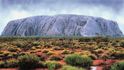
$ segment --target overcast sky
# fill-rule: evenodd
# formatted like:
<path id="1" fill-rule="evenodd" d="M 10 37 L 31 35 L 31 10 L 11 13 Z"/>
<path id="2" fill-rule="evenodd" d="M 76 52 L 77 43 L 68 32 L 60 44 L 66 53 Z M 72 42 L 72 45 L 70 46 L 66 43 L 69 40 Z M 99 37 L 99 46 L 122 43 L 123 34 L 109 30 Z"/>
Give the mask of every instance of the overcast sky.
<path id="1" fill-rule="evenodd" d="M 13 20 L 27 17 L 31 16 L 44 15 L 48 15 L 65 14 L 72 14 L 85 15 L 89 16 L 102 17 L 108 19 L 113 20 L 118 22 L 120 28 L 123 32 L 124 34 L 124 0 L 0 0 L 0 33 L 2 32 L 7 23 L 11 20 Z"/>

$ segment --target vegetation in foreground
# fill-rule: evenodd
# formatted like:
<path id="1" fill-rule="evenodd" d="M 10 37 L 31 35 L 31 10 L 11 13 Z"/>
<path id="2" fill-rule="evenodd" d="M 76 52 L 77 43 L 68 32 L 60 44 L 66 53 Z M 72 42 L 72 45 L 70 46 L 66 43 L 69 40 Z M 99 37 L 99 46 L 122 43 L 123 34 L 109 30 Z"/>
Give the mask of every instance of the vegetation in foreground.
<path id="1" fill-rule="evenodd" d="M 124 38 L 116 38 L 98 37 L 89 38 L 73 37 L 68 38 L 60 37 L 51 38 L 49 37 L 11 37 L 1 37 L 0 40 L 0 68 L 18 68 L 22 70 L 27 69 L 33 69 L 38 68 L 52 70 L 86 70 L 90 69 L 91 66 L 99 66 L 103 67 L 104 70 L 123 70 L 124 68 Z"/>

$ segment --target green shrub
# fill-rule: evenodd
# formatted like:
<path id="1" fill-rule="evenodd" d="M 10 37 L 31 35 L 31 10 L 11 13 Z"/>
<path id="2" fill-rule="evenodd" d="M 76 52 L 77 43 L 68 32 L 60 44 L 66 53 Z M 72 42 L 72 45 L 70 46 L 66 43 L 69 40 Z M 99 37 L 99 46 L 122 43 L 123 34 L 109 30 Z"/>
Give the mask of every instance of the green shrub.
<path id="1" fill-rule="evenodd" d="M 47 55 L 51 55 L 55 53 L 51 52 L 50 50 L 47 54 Z"/>
<path id="2" fill-rule="evenodd" d="M 5 67 L 10 68 L 14 68 L 18 66 L 18 61 L 14 59 L 9 59 L 11 60 L 7 60 L 6 63 Z"/>
<path id="3" fill-rule="evenodd" d="M 22 42 L 16 42 L 15 45 L 20 48 L 26 48 L 24 47 L 28 45 L 29 44 Z"/>
<path id="4" fill-rule="evenodd" d="M 66 66 L 68 65 L 64 66 L 63 65 L 62 70 L 85 70 L 85 69 L 72 66 Z"/>
<path id="5" fill-rule="evenodd" d="M 5 52 L 1 51 L 0 50 L 0 54 L 3 54 Z"/>
<path id="6" fill-rule="evenodd" d="M 90 57 L 94 60 L 98 59 L 97 55 L 93 54 L 92 54 L 88 57 Z"/>
<path id="7" fill-rule="evenodd" d="M 32 45 L 30 43 L 24 42 L 19 42 L 21 43 L 16 43 L 16 45 L 19 49 L 20 48 L 24 50 L 28 50 L 32 48 Z"/>
<path id="8" fill-rule="evenodd" d="M 63 48 L 61 47 L 57 47 L 57 46 L 52 49 L 54 50 L 63 50 Z"/>
<path id="9" fill-rule="evenodd" d="M 116 59 L 124 59 L 124 53 L 122 52 L 117 51 L 113 53 L 112 52 L 111 57 L 112 57 Z"/>
<path id="10" fill-rule="evenodd" d="M 6 57 L 10 54 L 10 52 L 6 52 L 6 50 L 3 54 L 5 58 Z"/>
<path id="11" fill-rule="evenodd" d="M 50 60 L 53 60 L 58 61 L 63 59 L 59 56 L 52 56 L 51 55 Z"/>
<path id="12" fill-rule="evenodd" d="M 47 66 L 45 62 L 40 61 L 37 67 L 40 68 L 47 68 Z"/>
<path id="13" fill-rule="evenodd" d="M 18 56 L 19 62 L 19 68 L 22 69 L 29 69 L 36 68 L 40 60 L 39 57 L 38 57 L 35 55 L 29 54 L 25 54 L 27 55 L 23 55 L 19 57 Z"/>
<path id="14" fill-rule="evenodd" d="M 7 49 L 9 50 L 7 51 L 14 52 L 18 51 L 19 50 L 15 47 L 11 47 Z"/>
<path id="15" fill-rule="evenodd" d="M 54 61 L 50 61 L 46 62 L 46 64 L 48 68 L 48 70 L 54 70 L 60 68 L 62 66 L 60 64 Z"/>
<path id="16" fill-rule="evenodd" d="M 65 56 L 65 61 L 66 63 L 71 65 L 74 66 L 78 66 L 89 67 L 92 63 L 92 59 L 90 57 L 86 56 L 81 56 L 77 54 L 73 54 L 68 56 L 66 58 Z"/>
<path id="17" fill-rule="evenodd" d="M 84 38 L 79 38 L 79 42 L 90 42 L 91 40 L 91 38 L 83 37 Z"/>
<path id="18" fill-rule="evenodd" d="M 45 43 L 44 46 L 46 48 L 51 48 L 53 46 L 51 44 L 47 43 Z"/>
<path id="19" fill-rule="evenodd" d="M 112 39 L 108 37 L 104 37 L 96 36 L 98 37 L 94 37 L 93 40 L 94 41 L 98 42 L 96 43 L 103 42 L 110 42 L 111 40 Z"/>
<path id="20" fill-rule="evenodd" d="M 43 50 L 42 53 L 48 53 L 50 51 L 48 50 Z"/>
<path id="21" fill-rule="evenodd" d="M 40 42 L 33 42 L 32 45 L 35 46 L 39 46 L 40 44 Z"/>
<path id="22" fill-rule="evenodd" d="M 0 68 L 13 68 L 18 67 L 18 61 L 14 59 L 9 59 L 11 60 L 1 61 L 0 62 Z"/>
<path id="23" fill-rule="evenodd" d="M 110 70 L 124 70 L 124 62 L 119 62 L 115 63 L 111 66 Z"/>
<path id="24" fill-rule="evenodd" d="M 69 48 L 73 47 L 69 44 L 65 44 L 67 43 L 63 44 L 63 47 L 65 48 Z"/>
<path id="25" fill-rule="evenodd" d="M 101 38 L 101 41 L 104 42 L 110 42 L 110 39 L 112 39 L 108 37 L 105 37 Z"/>
<path id="26" fill-rule="evenodd" d="M 124 47 L 124 41 L 121 41 L 120 44 L 121 47 Z"/>
<path id="27" fill-rule="evenodd" d="M 70 51 L 68 50 L 63 50 L 62 54 L 70 54 Z"/>
<path id="28" fill-rule="evenodd" d="M 4 48 L 5 46 L 0 45 L 0 50 Z"/>
<path id="29" fill-rule="evenodd" d="M 5 66 L 5 65 L 4 61 L 0 61 L 0 68 L 4 68 Z"/>
<path id="30" fill-rule="evenodd" d="M 119 47 L 121 45 L 117 42 L 112 42 L 112 46 L 117 47 Z"/>
<path id="31" fill-rule="evenodd" d="M 99 43 L 98 45 L 98 49 L 99 48 L 107 47 L 108 46 L 103 43 Z"/>
<path id="32" fill-rule="evenodd" d="M 4 52 L 2 51 L 0 51 L 0 57 L 2 57 L 4 56 Z M 1 59 L 2 58 L 0 58 L 0 59 Z"/>

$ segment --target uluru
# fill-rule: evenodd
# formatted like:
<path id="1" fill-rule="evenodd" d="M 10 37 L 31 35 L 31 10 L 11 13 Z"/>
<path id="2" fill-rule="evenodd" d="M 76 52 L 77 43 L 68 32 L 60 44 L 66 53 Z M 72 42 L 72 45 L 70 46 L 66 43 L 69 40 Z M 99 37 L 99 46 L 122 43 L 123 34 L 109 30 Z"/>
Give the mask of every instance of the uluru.
<path id="1" fill-rule="evenodd" d="M 110 20 L 104 19 L 104 18 L 88 16 L 81 15 L 65 14 L 60 14 L 62 15 L 46 16 L 48 15 L 37 16 L 29 17 L 21 19 L 13 20 L 9 22 L 8 23 L 4 30 L 3 29 L 2 36 L 75 36 L 90 37 L 99 36 L 97 35 L 102 36 L 106 36 L 117 37 L 121 37 L 123 35 L 119 27 L 117 22 Z"/>

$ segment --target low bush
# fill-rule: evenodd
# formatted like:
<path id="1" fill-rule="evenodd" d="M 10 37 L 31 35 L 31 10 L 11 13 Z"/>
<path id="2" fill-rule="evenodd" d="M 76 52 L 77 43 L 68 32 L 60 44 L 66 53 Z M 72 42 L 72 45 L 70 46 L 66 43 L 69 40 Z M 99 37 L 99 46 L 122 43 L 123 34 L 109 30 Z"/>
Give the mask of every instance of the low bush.
<path id="1" fill-rule="evenodd" d="M 91 40 L 91 38 L 82 37 L 84 38 L 79 38 L 79 42 L 90 42 Z"/>
<path id="2" fill-rule="evenodd" d="M 18 60 L 14 59 L 9 59 L 11 60 L 7 60 L 6 63 L 5 67 L 10 68 L 14 68 L 18 67 Z"/>
<path id="3" fill-rule="evenodd" d="M 0 61 L 0 68 L 4 68 L 5 66 L 5 65 L 4 61 Z"/>
<path id="4" fill-rule="evenodd" d="M 11 54 L 10 52 L 6 51 L 4 51 L 3 55 L 5 56 L 3 57 L 7 57 L 10 53 Z"/>
<path id="5" fill-rule="evenodd" d="M 50 51 L 48 50 L 43 50 L 42 53 L 48 53 Z"/>
<path id="6" fill-rule="evenodd" d="M 40 42 L 36 42 L 38 41 L 34 42 L 31 44 L 34 46 L 39 46 L 40 44 Z"/>
<path id="7" fill-rule="evenodd" d="M 68 50 L 63 50 L 62 54 L 70 54 L 70 51 Z"/>
<path id="8" fill-rule="evenodd" d="M 122 52 L 117 51 L 113 53 L 111 55 L 109 55 L 115 59 L 124 59 L 124 53 Z"/>
<path id="9" fill-rule="evenodd" d="M 61 67 L 61 64 L 58 63 L 54 61 L 49 61 L 47 62 L 46 63 L 46 64 L 48 68 L 48 70 L 53 70 L 57 69 Z"/>
<path id="10" fill-rule="evenodd" d="M 40 59 L 40 61 L 45 61 L 46 60 L 48 56 L 45 54 L 40 54 L 42 55 L 37 55 Z"/>
<path id="11" fill-rule="evenodd" d="M 24 42 L 19 42 L 21 43 L 16 43 L 16 46 L 21 49 L 26 50 L 28 50 L 32 48 L 32 45 L 30 43 Z"/>
<path id="12" fill-rule="evenodd" d="M 121 47 L 124 47 L 124 41 L 121 41 L 120 44 Z"/>
<path id="13" fill-rule="evenodd" d="M 19 57 L 18 56 L 19 64 L 19 68 L 22 69 L 29 69 L 36 68 L 40 60 L 39 57 L 38 57 L 35 55 L 29 54 L 25 54 L 27 55 L 23 55 Z"/>
<path id="14" fill-rule="evenodd" d="M 54 54 L 54 53 L 50 51 L 46 54 L 49 55 L 49 56 L 53 54 Z"/>
<path id="15" fill-rule="evenodd" d="M 45 43 L 44 46 L 46 48 L 51 48 L 53 46 L 51 44 L 47 43 Z"/>
<path id="16" fill-rule="evenodd" d="M 40 61 L 37 67 L 40 68 L 47 68 L 47 66 L 45 62 Z"/>
<path id="17" fill-rule="evenodd" d="M 66 43 L 62 45 L 64 49 L 65 48 L 69 48 L 73 47 L 69 44 L 66 44 Z"/>
<path id="18" fill-rule="evenodd" d="M 11 60 L 1 61 L 0 62 L 0 68 L 13 68 L 18 67 L 18 61 L 14 59 L 9 59 Z"/>
<path id="19" fill-rule="evenodd" d="M 50 57 L 50 60 L 54 60 L 57 61 L 62 60 L 62 57 L 58 56 L 60 55 L 56 56 L 54 55 Z"/>
<path id="20" fill-rule="evenodd" d="M 92 63 L 92 59 L 90 57 L 86 56 L 81 56 L 77 54 L 73 54 L 71 55 L 70 55 L 66 57 L 65 58 L 65 62 L 70 65 L 74 66 L 78 66 L 89 67 Z"/>
<path id="21" fill-rule="evenodd" d="M 92 54 L 88 57 L 90 57 L 94 60 L 98 59 L 98 56 L 94 54 Z"/>
<path id="22" fill-rule="evenodd" d="M 111 66 L 110 70 L 124 70 L 124 62 L 119 62 L 115 63 Z"/>
<path id="23" fill-rule="evenodd" d="M 119 47 L 121 45 L 117 42 L 112 42 L 112 44 L 111 45 L 115 47 Z"/>
<path id="24" fill-rule="evenodd" d="M 64 50 L 62 49 L 64 48 L 60 47 L 57 46 L 52 49 L 54 50 Z"/>
<path id="25" fill-rule="evenodd" d="M 64 66 L 63 65 L 62 70 L 85 70 L 85 69 L 72 66 L 66 66 L 68 65 Z"/>
<path id="26" fill-rule="evenodd" d="M 13 52 L 17 52 L 18 50 L 18 48 L 16 47 L 10 47 L 9 46 L 8 51 Z"/>

